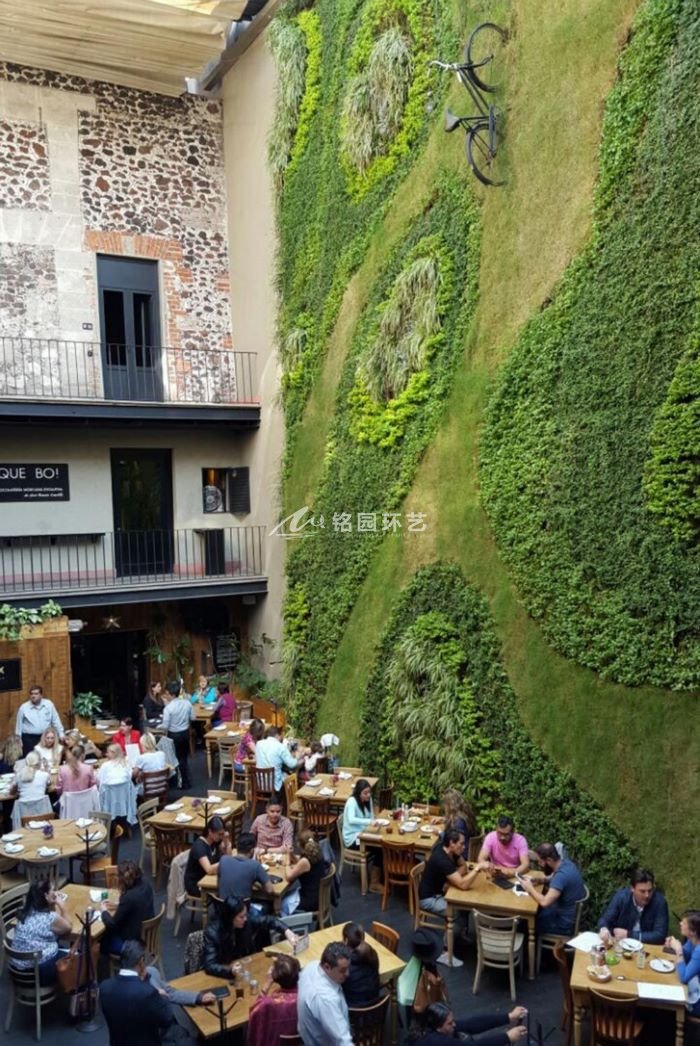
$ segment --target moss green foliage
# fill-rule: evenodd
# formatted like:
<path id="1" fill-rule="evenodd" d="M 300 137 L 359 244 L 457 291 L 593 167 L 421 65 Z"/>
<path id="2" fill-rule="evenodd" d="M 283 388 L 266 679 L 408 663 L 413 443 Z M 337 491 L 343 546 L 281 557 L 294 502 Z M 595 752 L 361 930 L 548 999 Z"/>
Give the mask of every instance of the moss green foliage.
<path id="1" fill-rule="evenodd" d="M 347 399 L 352 409 L 351 433 L 360 442 L 374 443 L 382 447 L 392 446 L 402 437 L 406 424 L 428 397 L 430 386 L 429 361 L 444 340 L 442 317 L 454 294 L 451 260 L 436 237 L 430 237 L 417 245 L 391 289 L 387 299 L 378 306 L 374 324 L 369 333 L 366 347 L 361 350 L 355 383 Z"/>
<path id="2" fill-rule="evenodd" d="M 601 153 L 604 161 L 592 243 L 569 268 L 550 306 L 527 324 L 507 364 L 489 410 L 482 446 L 482 493 L 494 531 L 528 609 L 558 650 L 607 677 L 632 685 L 646 683 L 678 689 L 700 684 L 700 559 L 697 546 L 679 544 L 648 512 L 644 495 L 644 470 L 654 418 L 665 397 L 693 325 L 700 258 L 700 242 L 689 231 L 700 227 L 700 154 L 692 145 L 698 137 L 697 93 L 700 82 L 700 12 L 689 0 L 651 0 L 643 9 L 623 64 L 623 77 L 612 92 Z M 682 367 L 674 398 L 691 376 Z M 679 417 L 679 401 L 668 407 Z"/>
<path id="3" fill-rule="evenodd" d="M 287 457 L 293 452 L 295 432 L 350 278 L 362 260 L 370 238 L 402 175 L 406 173 L 428 128 L 424 103 L 427 87 L 427 58 L 445 45 L 449 33 L 448 0 L 319 0 L 311 10 L 299 13 L 299 3 L 289 3 L 276 18 L 283 39 L 289 30 L 295 40 L 294 61 L 298 64 L 299 41 L 306 56 L 304 84 L 300 86 L 296 70 L 295 106 L 287 122 L 297 133 L 288 132 L 278 153 L 292 159 L 282 170 L 284 178 L 278 200 L 279 247 L 277 281 L 281 303 L 279 334 L 283 353 L 291 357 L 282 382 L 287 432 Z M 383 152 L 361 172 L 350 174 L 342 157 L 341 128 L 348 81 L 366 69 L 374 49 L 381 37 L 385 37 L 374 58 L 375 79 L 388 106 L 377 109 L 377 125 L 385 129 Z M 409 52 L 397 66 L 402 72 L 411 71 L 403 106 L 399 105 L 389 81 L 400 34 Z M 278 47 L 280 82 L 290 75 Z"/>
<path id="4" fill-rule="evenodd" d="M 302 584 L 308 608 L 308 630 L 297 664 L 296 689 L 290 712 L 296 727 L 309 735 L 313 730 L 316 711 L 336 645 L 372 556 L 383 539 L 408 522 L 394 517 L 407 490 L 424 449 L 434 434 L 474 308 L 479 240 L 475 211 L 462 177 L 441 174 L 423 213 L 417 217 L 406 239 L 394 250 L 359 321 L 339 384 L 335 423 L 328 441 L 323 479 L 313 505 L 316 524 L 313 535 L 295 543 L 289 557 L 288 576 L 291 589 Z M 428 256 L 439 272 L 429 281 L 439 285 L 437 310 L 422 308 L 423 314 L 434 313 L 424 348 L 414 359 L 428 378 L 421 400 L 412 404 L 412 411 L 400 417 L 401 438 L 359 443 L 356 437 L 357 405 L 350 394 L 356 383 L 357 371 L 377 333 L 377 320 L 395 300 L 391 295 L 405 283 L 405 274 L 415 273 L 414 264 Z M 375 530 L 358 531 L 358 513 L 373 517 Z M 421 271 L 432 270 L 423 260 Z"/>
<path id="5" fill-rule="evenodd" d="M 645 489 L 648 509 L 681 540 L 697 543 L 700 532 L 700 321 L 700 309 L 689 347 L 679 363 L 670 386 L 666 400 L 656 414 L 651 435 L 651 457 L 645 472 Z"/>
<path id="6" fill-rule="evenodd" d="M 508 811 L 531 843 L 562 840 L 573 858 L 582 866 L 591 895 L 589 917 L 595 918 L 613 889 L 619 885 L 636 859 L 622 835 L 593 800 L 577 787 L 572 777 L 558 768 L 530 739 L 518 715 L 516 699 L 506 677 L 487 604 L 455 566 L 442 563 L 421 568 L 395 600 L 392 616 L 379 644 L 363 701 L 361 748 L 362 764 L 393 780 L 402 798 L 438 798 L 444 786 L 459 787 L 475 806 L 480 827 L 488 831 L 498 810 Z M 449 690 L 454 700 L 445 701 Z"/>

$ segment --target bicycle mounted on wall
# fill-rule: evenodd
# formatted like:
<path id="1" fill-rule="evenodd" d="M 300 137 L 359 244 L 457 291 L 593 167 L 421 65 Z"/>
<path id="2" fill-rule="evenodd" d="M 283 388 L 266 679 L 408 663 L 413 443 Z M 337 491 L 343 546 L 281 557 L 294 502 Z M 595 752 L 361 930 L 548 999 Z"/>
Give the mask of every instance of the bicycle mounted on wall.
<path id="1" fill-rule="evenodd" d="M 448 108 L 445 115 L 445 131 L 449 134 L 459 127 L 465 128 L 467 159 L 476 177 L 486 186 L 499 186 L 505 184 L 496 162 L 499 140 L 502 134 L 503 112 L 486 96 L 496 92 L 499 86 L 496 59 L 507 37 L 506 31 L 493 23 L 485 22 L 476 27 L 471 34 L 464 50 L 462 63 L 449 63 L 438 60 L 429 61 L 429 66 L 454 72 L 462 85 L 467 91 L 478 112 L 472 115 L 457 116 Z"/>

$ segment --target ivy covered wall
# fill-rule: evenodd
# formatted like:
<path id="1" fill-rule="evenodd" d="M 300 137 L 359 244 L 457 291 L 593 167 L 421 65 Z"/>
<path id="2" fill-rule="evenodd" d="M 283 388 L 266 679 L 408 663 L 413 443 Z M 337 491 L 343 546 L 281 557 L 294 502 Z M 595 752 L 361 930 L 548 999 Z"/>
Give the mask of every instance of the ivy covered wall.
<path id="1" fill-rule="evenodd" d="M 698 17 L 688 0 L 644 0 L 627 41 L 623 30 L 635 4 L 617 0 L 617 28 L 590 18 L 586 45 L 610 70 L 588 67 L 591 107 L 606 84 L 592 221 L 578 239 L 553 224 L 544 233 L 562 242 L 559 276 L 528 312 L 517 299 L 518 283 L 491 285 L 495 230 L 503 230 L 522 182 L 540 177 L 513 129 L 510 180 L 499 203 L 469 180 L 459 142 L 440 133 L 445 83 L 427 78 L 427 57 L 456 57 L 465 31 L 485 13 L 508 26 L 509 113 L 523 111 L 528 79 L 549 55 L 555 82 L 559 25 L 552 26 L 550 53 L 540 16 L 547 0 L 522 0 L 514 25 L 504 3 L 468 12 L 447 1 L 287 3 L 273 36 L 279 61 L 293 63 L 281 90 L 269 152 L 278 187 L 280 343 L 287 436 L 284 476 L 287 513 L 308 506 L 303 540 L 289 542 L 284 671 L 291 715 L 302 732 L 334 728 L 344 740 L 344 755 L 380 769 L 406 793 L 433 794 L 450 778 L 463 784 L 485 821 L 506 806 L 533 837 L 568 837 L 599 900 L 620 878 L 633 853 L 654 866 L 678 904 L 692 902 L 692 860 L 676 859 L 667 818 L 692 812 L 697 789 L 698 751 L 672 763 L 660 792 L 649 776 L 686 739 L 683 724 L 696 708 L 698 682 L 697 301 L 697 160 L 688 145 L 697 138 Z M 491 329 L 497 295 L 516 297 L 512 313 L 528 317 L 509 341 Z M 526 48 L 527 15 L 539 30 L 534 59 Z M 515 775 L 502 753 L 513 749 L 524 770 Z M 517 781 L 532 773 L 534 790 L 518 794 Z M 658 753 L 633 744 L 654 734 Z M 438 725 L 424 713 L 431 701 L 441 710 Z"/>

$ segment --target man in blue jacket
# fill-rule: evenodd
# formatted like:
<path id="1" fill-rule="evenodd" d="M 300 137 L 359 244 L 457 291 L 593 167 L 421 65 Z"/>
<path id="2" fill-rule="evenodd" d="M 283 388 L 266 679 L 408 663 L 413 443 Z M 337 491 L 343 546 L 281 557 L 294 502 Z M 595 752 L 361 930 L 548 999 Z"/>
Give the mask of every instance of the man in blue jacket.
<path id="1" fill-rule="evenodd" d="M 668 908 L 665 896 L 655 889 L 653 874 L 648 870 L 639 868 L 632 873 L 629 887 L 620 888 L 609 902 L 598 923 L 598 929 L 602 938 L 607 939 L 612 935 L 619 938 L 632 937 L 646 944 L 663 944 L 668 934 Z"/>

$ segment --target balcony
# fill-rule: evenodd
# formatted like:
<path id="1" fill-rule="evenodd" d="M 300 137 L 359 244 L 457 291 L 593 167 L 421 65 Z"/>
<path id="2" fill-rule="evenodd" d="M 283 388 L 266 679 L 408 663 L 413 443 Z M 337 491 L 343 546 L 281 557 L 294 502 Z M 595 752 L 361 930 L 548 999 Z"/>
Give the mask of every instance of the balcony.
<path id="1" fill-rule="evenodd" d="M 0 421 L 37 423 L 44 419 L 71 424 L 128 422 L 157 425 L 174 422 L 195 425 L 219 425 L 224 422 L 246 430 L 259 426 L 260 406 L 256 394 L 256 354 L 209 347 L 163 347 L 15 337 L 0 337 Z"/>
<path id="2" fill-rule="evenodd" d="M 30 606 L 54 597 L 64 607 L 191 598 L 216 595 L 246 595 L 267 592 L 267 580 L 263 573 L 265 528 L 260 526 L 208 529 L 185 529 L 54 535 L 0 537 L 0 602 Z"/>

